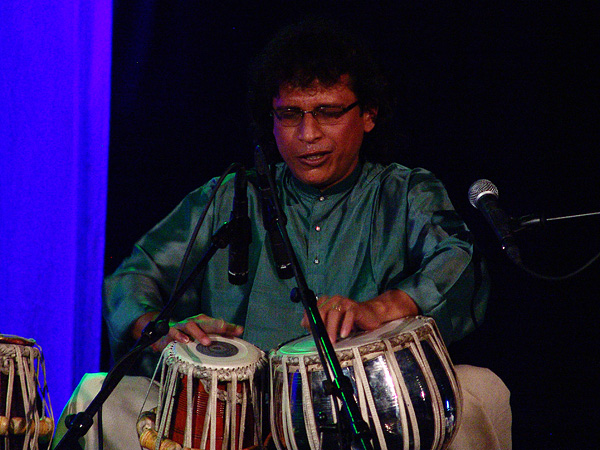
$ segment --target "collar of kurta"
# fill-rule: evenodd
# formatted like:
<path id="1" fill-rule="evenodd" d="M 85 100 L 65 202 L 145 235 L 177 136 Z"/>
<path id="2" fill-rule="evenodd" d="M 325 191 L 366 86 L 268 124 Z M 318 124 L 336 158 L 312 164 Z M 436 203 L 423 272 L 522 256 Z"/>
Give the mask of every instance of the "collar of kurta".
<path id="1" fill-rule="evenodd" d="M 296 189 L 302 194 L 313 198 L 317 198 L 322 196 L 329 197 L 333 195 L 343 193 L 348 191 L 355 185 L 361 174 L 363 169 L 363 162 L 359 160 L 359 162 L 351 174 L 339 182 L 328 188 L 322 191 L 315 187 L 302 183 L 292 175 L 290 170 L 286 166 L 285 170 L 287 176 L 288 175 L 295 189 Z"/>

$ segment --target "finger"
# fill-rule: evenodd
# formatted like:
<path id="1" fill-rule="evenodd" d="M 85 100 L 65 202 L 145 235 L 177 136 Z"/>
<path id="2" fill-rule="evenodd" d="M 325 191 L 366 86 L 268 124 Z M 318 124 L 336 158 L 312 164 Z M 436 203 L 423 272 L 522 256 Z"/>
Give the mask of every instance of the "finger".
<path id="1" fill-rule="evenodd" d="M 327 309 L 323 309 L 328 303 L 331 300 L 329 296 L 320 294 L 316 296 L 317 300 L 316 305 L 319 312 L 323 321 L 325 320 Z M 301 326 L 309 331 L 311 330 L 310 324 L 307 315 L 305 310 L 301 322 Z"/>
<path id="2" fill-rule="evenodd" d="M 334 343 L 337 341 L 340 323 L 344 314 L 340 306 L 336 305 L 326 313 L 325 323 L 327 333 L 331 342 Z"/>
<path id="3" fill-rule="evenodd" d="M 342 312 L 343 310 L 343 306 L 341 302 L 340 302 L 333 304 L 332 302 L 330 309 L 328 310 L 335 312 Z"/>
<path id="4" fill-rule="evenodd" d="M 350 334 L 354 326 L 355 318 L 355 313 L 353 309 L 348 309 L 345 313 L 343 319 L 340 329 L 340 337 L 343 339 L 347 338 Z"/>
<path id="5" fill-rule="evenodd" d="M 175 326 L 176 327 L 171 327 L 169 330 L 168 336 L 170 340 L 178 342 L 184 344 L 190 342 L 190 333 L 182 330 Z"/>
<path id="6" fill-rule="evenodd" d="M 243 327 L 238 325 L 226 322 L 223 318 L 216 319 L 212 319 L 211 319 L 202 323 L 202 327 L 205 332 L 228 336 L 240 336 L 243 332 Z"/>
<path id="7" fill-rule="evenodd" d="M 321 310 L 330 303 L 333 298 L 327 295 L 319 295 L 317 298 L 317 306 L 319 310 Z"/>
<path id="8" fill-rule="evenodd" d="M 226 322 L 225 331 L 226 335 L 229 336 L 238 336 L 242 335 L 244 330 L 243 326 Z"/>
<path id="9" fill-rule="evenodd" d="M 308 318 L 306 312 L 304 312 L 303 317 L 301 321 L 301 326 L 306 329 L 309 329 L 310 327 L 308 322 Z"/>
<path id="10" fill-rule="evenodd" d="M 168 336 L 164 336 L 158 340 L 158 341 L 151 345 L 152 350 L 155 352 L 161 353 L 172 340 Z"/>
<path id="11" fill-rule="evenodd" d="M 243 335 L 244 328 L 242 326 L 230 323 L 221 318 L 218 319 L 202 314 L 193 318 L 192 321 L 204 334 L 216 334 L 226 336 L 232 336 L 234 337 Z"/>
<path id="12" fill-rule="evenodd" d="M 378 317 L 374 310 L 369 306 L 368 302 L 356 304 L 355 312 L 354 325 L 362 330 L 369 331 L 374 330 L 386 322 L 385 318 Z"/>
<path id="13" fill-rule="evenodd" d="M 166 335 L 161 337 L 158 341 L 151 345 L 152 350 L 156 352 L 161 352 L 172 342 L 178 342 L 184 344 L 188 343 L 190 339 L 189 335 L 178 328 L 180 325 L 179 323 L 175 323 L 170 326 L 168 333 Z"/>
<path id="14" fill-rule="evenodd" d="M 212 341 L 211 340 L 207 333 L 200 324 L 199 325 L 193 317 L 179 324 L 175 327 L 170 330 L 174 330 L 173 333 L 182 332 L 190 338 L 194 339 L 203 345 L 206 346 L 210 345 Z"/>

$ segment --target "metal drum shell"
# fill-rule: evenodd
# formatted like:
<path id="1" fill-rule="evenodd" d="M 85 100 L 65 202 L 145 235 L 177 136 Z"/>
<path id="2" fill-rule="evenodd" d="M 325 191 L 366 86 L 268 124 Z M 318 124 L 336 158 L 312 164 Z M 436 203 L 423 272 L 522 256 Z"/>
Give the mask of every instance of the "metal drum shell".
<path id="1" fill-rule="evenodd" d="M 391 322 L 375 332 L 363 333 L 335 344 L 334 348 L 345 375 L 349 377 L 353 385 L 355 398 L 374 435 L 374 448 L 404 449 L 423 448 L 447 448 L 458 426 L 461 412 L 462 398 L 452 363 L 433 319 L 421 316 Z M 271 383 L 271 423 L 275 443 L 278 449 L 305 449 L 328 448 L 339 438 L 334 434 L 330 437 L 321 430 L 330 428 L 337 421 L 336 410 L 321 384 L 326 378 L 311 337 L 304 337 L 281 345 L 269 354 Z M 310 391 L 308 402 L 306 391 Z"/>

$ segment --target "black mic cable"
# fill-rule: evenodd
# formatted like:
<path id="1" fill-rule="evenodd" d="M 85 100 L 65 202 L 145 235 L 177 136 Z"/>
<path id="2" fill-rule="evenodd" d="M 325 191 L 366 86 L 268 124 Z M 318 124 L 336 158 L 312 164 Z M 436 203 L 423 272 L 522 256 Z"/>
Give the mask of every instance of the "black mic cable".
<path id="1" fill-rule="evenodd" d="M 294 274 L 291 260 L 288 254 L 282 234 L 278 227 L 278 223 L 285 227 L 287 220 L 278 199 L 276 187 L 268 175 L 269 167 L 262 149 L 257 145 L 254 153 L 255 165 L 258 177 L 258 184 L 261 197 L 262 210 L 264 225 L 267 231 L 270 242 L 272 253 L 275 261 L 276 269 L 279 278 L 284 279 L 292 278 Z"/>

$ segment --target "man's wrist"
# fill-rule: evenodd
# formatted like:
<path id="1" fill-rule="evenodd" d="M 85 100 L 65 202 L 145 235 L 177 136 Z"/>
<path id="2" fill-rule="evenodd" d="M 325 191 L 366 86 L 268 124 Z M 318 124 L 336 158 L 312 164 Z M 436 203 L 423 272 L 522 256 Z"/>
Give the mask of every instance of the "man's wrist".
<path id="1" fill-rule="evenodd" d="M 131 328 L 130 334 L 133 339 L 136 340 L 140 338 L 143 330 L 147 325 L 159 315 L 159 311 L 149 311 L 138 318 L 133 324 Z"/>
<path id="2" fill-rule="evenodd" d="M 411 297 L 404 291 L 397 289 L 392 289 L 381 294 L 377 297 L 371 300 L 371 306 L 378 317 L 385 318 L 385 322 L 409 316 L 414 316 L 419 314 L 419 308 Z"/>

